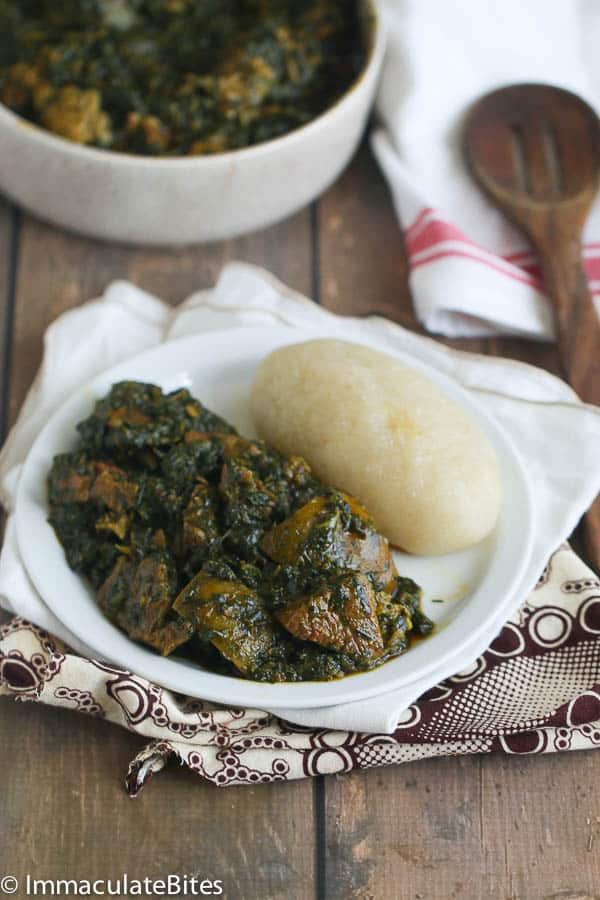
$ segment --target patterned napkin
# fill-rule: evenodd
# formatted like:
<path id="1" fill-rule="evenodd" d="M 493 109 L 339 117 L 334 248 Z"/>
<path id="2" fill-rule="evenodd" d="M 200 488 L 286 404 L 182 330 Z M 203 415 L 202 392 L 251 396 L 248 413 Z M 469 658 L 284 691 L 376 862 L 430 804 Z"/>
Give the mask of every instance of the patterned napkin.
<path id="1" fill-rule="evenodd" d="M 302 727 L 253 709 L 222 709 L 210 703 L 177 696 L 125 670 L 74 655 L 58 639 L 17 617 L 0 630 L 0 692 L 21 701 L 36 701 L 104 718 L 151 740 L 130 764 L 126 782 L 127 791 L 134 797 L 171 757 L 218 786 L 264 783 L 387 765 L 430 757 L 501 751 L 512 754 L 546 753 L 562 750 L 589 749 L 600 745 L 600 582 L 566 545 L 554 553 L 532 594 L 483 654 L 468 669 L 439 683 L 405 711 L 392 735 Z"/>
<path id="2" fill-rule="evenodd" d="M 33 588 L 21 561 L 10 514 L 0 561 L 0 603 L 16 616 L 0 633 L 0 693 L 22 700 L 36 700 L 104 717 L 152 740 L 131 765 L 127 788 L 134 793 L 173 756 L 216 784 L 252 783 L 403 761 L 424 756 L 489 751 L 526 752 L 592 746 L 600 725 L 600 584 L 566 545 L 556 552 L 534 592 L 530 592 L 553 548 L 561 544 L 600 485 L 600 416 L 597 410 L 580 404 L 566 385 L 547 373 L 523 364 L 456 353 L 380 319 L 356 320 L 332 316 L 255 268 L 236 263 L 227 267 L 214 291 L 195 295 L 175 312 L 125 282 L 112 284 L 103 298 L 63 315 L 47 332 L 43 365 L 0 457 L 0 496 L 9 513 L 13 508 L 20 467 L 29 446 L 55 407 L 85 380 L 121 360 L 160 341 L 195 332 L 284 321 L 315 333 L 358 339 L 367 332 L 383 346 L 402 348 L 453 376 L 485 398 L 489 410 L 509 429 L 528 464 L 536 514 L 534 553 L 526 576 L 515 597 L 489 599 L 504 612 L 449 670 L 437 674 L 441 685 L 425 680 L 367 701 L 318 710 L 232 710 L 176 695 L 118 667 L 91 658 L 91 652 L 64 629 Z"/>

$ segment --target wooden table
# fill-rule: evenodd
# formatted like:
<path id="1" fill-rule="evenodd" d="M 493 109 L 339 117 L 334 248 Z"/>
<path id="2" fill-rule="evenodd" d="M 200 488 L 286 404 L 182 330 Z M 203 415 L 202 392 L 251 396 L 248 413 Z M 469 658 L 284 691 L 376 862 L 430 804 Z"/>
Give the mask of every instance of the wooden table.
<path id="1" fill-rule="evenodd" d="M 334 777 L 263 786 L 216 789 L 174 765 L 160 775 L 137 801 L 129 800 L 121 787 L 128 762 L 143 741 L 115 727 L 70 713 L 4 700 L 0 702 L 0 874 L 54 878 L 160 877 L 175 872 L 223 879 L 226 897 L 246 900 L 324 898 L 380 898 L 564 900 L 600 899 L 600 752 L 572 753 L 527 758 L 499 756 L 439 759 Z M 175 304 L 196 288 L 212 285 L 223 263 L 239 258 L 266 266 L 286 282 L 338 313 L 359 315 L 379 313 L 415 329 L 400 234 L 387 192 L 367 150 L 363 148 L 345 176 L 316 204 L 272 229 L 238 240 L 210 246 L 170 251 L 146 250 L 99 243 L 58 231 L 4 204 L 0 209 L 0 255 L 4 276 L 0 282 L 0 365 L 2 372 L 2 422 L 5 428 L 13 421 L 40 362 L 43 330 L 59 314 L 100 293 L 112 278 L 127 278 Z M 520 358 L 557 372 L 554 348 L 518 340 L 461 341 L 463 348 Z"/>

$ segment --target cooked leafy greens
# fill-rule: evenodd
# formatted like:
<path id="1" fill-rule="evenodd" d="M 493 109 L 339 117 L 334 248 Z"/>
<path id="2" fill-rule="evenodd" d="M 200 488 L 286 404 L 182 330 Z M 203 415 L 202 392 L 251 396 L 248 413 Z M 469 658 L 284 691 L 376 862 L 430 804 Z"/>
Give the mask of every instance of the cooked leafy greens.
<path id="1" fill-rule="evenodd" d="M 75 451 L 55 457 L 48 479 L 49 517 L 72 568 L 91 580 L 105 615 L 130 636 L 167 656 L 177 649 L 211 670 L 259 681 L 329 680 L 372 668 L 406 651 L 413 636 L 430 633 L 432 626 L 421 610 L 419 586 L 397 574 L 386 539 L 377 532 L 370 516 L 356 499 L 316 480 L 302 457 L 285 457 L 263 442 L 247 440 L 183 389 L 164 394 L 156 385 L 122 381 L 97 403 L 92 414 L 78 425 L 79 445 Z"/>
<path id="2" fill-rule="evenodd" d="M 358 0 L 60 0 L 0 0 L 0 101 L 18 113 L 52 132 L 76 142 L 124 152 L 152 155 L 208 154 L 240 148 L 278 137 L 318 116 L 341 96 L 362 71 L 367 53 Z"/>

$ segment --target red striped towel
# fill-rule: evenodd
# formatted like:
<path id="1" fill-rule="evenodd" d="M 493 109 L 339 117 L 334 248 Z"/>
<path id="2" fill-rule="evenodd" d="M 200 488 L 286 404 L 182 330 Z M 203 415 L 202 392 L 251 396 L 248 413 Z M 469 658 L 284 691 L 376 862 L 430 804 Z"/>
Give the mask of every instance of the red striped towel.
<path id="1" fill-rule="evenodd" d="M 466 0 L 434 6 L 411 0 L 381 0 L 389 32 L 388 52 L 378 102 L 383 127 L 373 135 L 373 148 L 391 188 L 398 216 L 405 235 L 411 270 L 411 283 L 417 316 L 427 329 L 450 336 L 487 336 L 505 333 L 546 340 L 553 339 L 552 313 L 544 294 L 537 258 L 523 237 L 493 208 L 472 182 L 462 158 L 461 135 L 465 113 L 473 102 L 488 91 L 507 83 L 537 81 L 559 84 L 580 94 L 595 107 L 600 108 L 600 58 L 595 48 L 600 37 L 600 4 L 549 4 L 544 0 L 504 0 L 501 8 Z M 592 293 L 600 305 L 600 202 L 593 210 L 585 232 L 584 259 Z"/>

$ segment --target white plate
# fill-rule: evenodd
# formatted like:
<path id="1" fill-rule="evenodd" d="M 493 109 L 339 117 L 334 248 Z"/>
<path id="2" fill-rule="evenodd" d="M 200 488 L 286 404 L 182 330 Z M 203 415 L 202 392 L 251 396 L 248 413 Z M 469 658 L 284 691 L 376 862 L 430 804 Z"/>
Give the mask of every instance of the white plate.
<path id="1" fill-rule="evenodd" d="M 89 586 L 67 566 L 63 551 L 47 519 L 46 477 L 55 454 L 73 449 L 76 444 L 75 425 L 90 413 L 96 400 L 107 393 L 113 383 L 126 378 L 154 382 L 166 391 L 185 385 L 201 402 L 233 423 L 243 435 L 254 435 L 247 402 L 253 374 L 260 361 L 274 348 L 316 336 L 294 328 L 281 326 L 239 328 L 180 339 L 163 345 L 111 369 L 80 390 L 54 414 L 36 440 L 23 467 L 17 499 L 16 522 L 19 547 L 29 575 L 43 599 L 65 626 L 98 654 L 161 685 L 187 695 L 230 704 L 266 708 L 310 708 L 354 701 L 406 686 L 445 667 L 464 650 L 504 608 L 509 612 L 530 554 L 532 535 L 532 508 L 526 477 L 517 453 L 506 434 L 458 384 L 415 358 L 399 353 L 392 354 L 420 370 L 473 415 L 498 450 L 505 499 L 497 527 L 490 537 L 471 550 L 442 557 L 420 557 L 394 553 L 399 572 L 412 577 L 424 588 L 424 609 L 436 624 L 434 635 L 411 648 L 406 654 L 370 672 L 331 682 L 291 684 L 265 684 L 214 674 L 181 659 L 162 657 L 131 640 L 104 617 Z"/>

